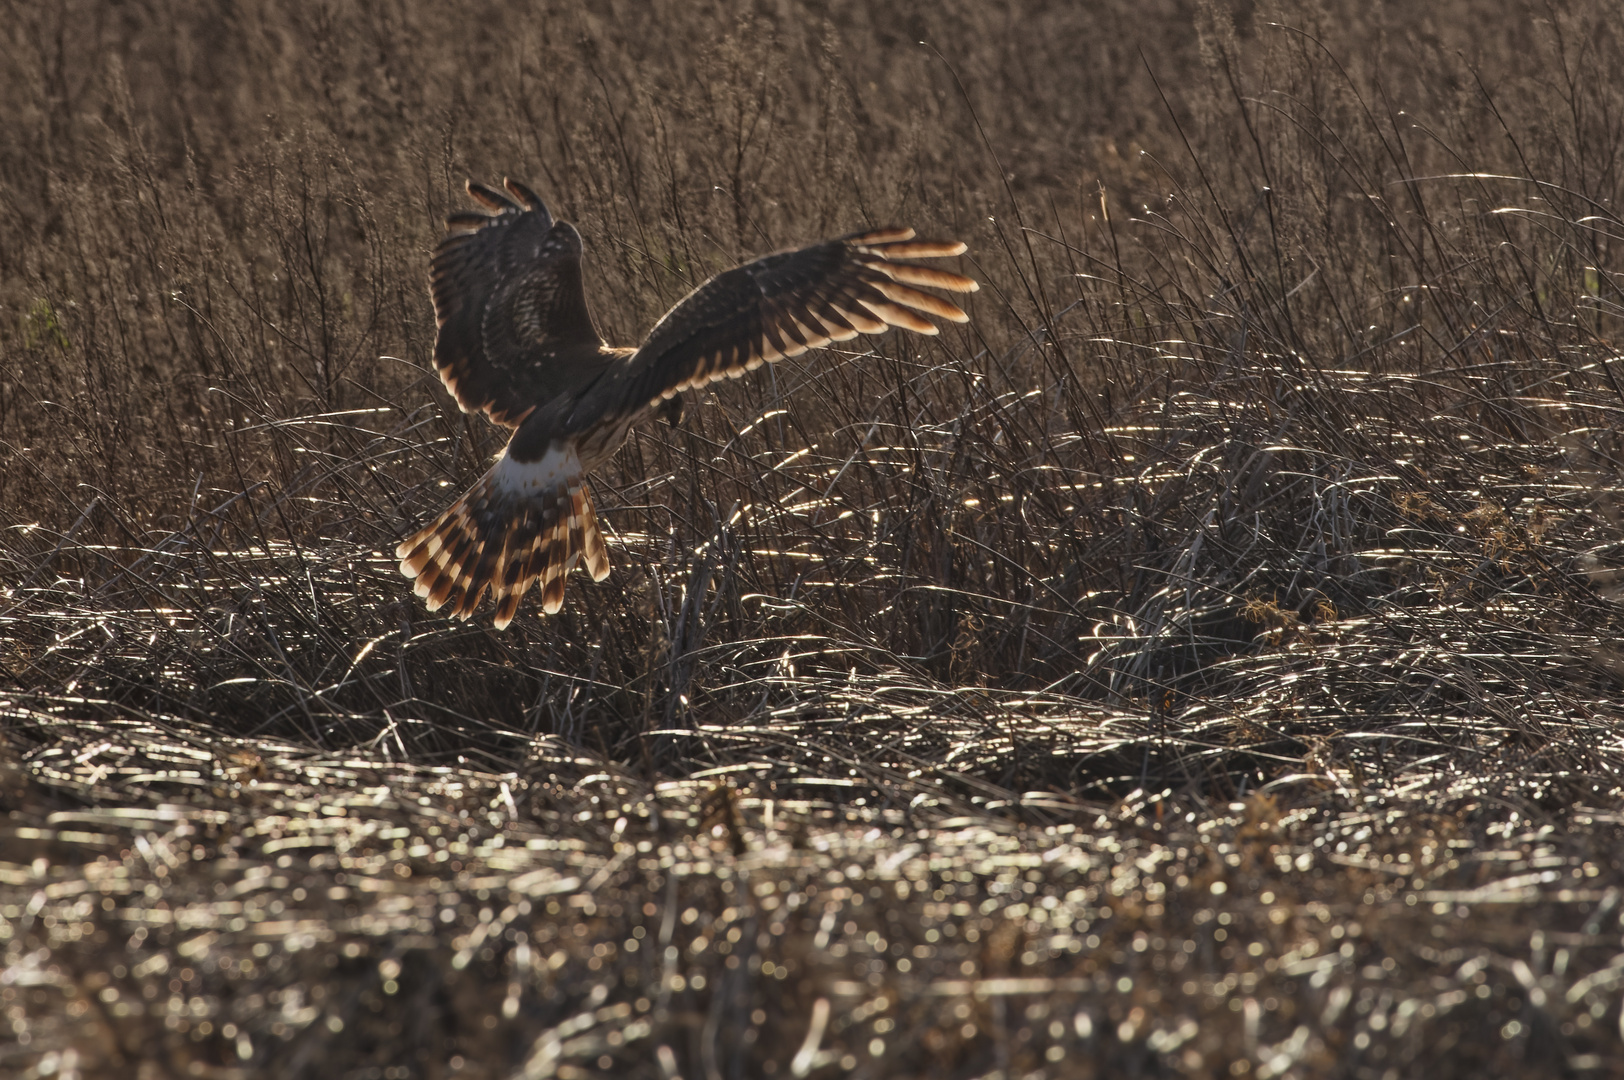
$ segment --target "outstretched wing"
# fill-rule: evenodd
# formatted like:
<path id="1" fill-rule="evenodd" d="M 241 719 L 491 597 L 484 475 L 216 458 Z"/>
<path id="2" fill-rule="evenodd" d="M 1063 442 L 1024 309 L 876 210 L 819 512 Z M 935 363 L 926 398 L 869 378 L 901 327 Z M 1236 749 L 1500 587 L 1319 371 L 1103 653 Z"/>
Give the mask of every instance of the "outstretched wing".
<path id="1" fill-rule="evenodd" d="M 856 234 L 797 250 L 770 255 L 713 277 L 672 308 L 653 329 L 624 368 L 624 410 L 640 409 L 724 377 L 736 377 L 758 366 L 863 334 L 880 334 L 896 326 L 926 335 L 939 331 L 923 314 L 963 323 L 969 318 L 957 305 L 917 287 L 923 286 L 958 292 L 977 291 L 978 283 L 968 277 L 902 260 L 955 256 L 966 250 L 963 243 L 916 241 L 910 228 Z"/>
<path id="2" fill-rule="evenodd" d="M 431 288 L 438 329 L 433 358 L 443 382 L 465 412 L 483 411 L 495 422 L 513 428 L 531 408 L 581 386 L 599 374 L 609 355 L 587 309 L 582 281 L 580 235 L 568 222 L 555 222 L 543 202 L 526 187 L 509 179 L 504 183 L 512 197 L 469 180 L 467 192 L 492 212 L 461 212 L 448 218 L 448 231 L 431 262 Z"/>

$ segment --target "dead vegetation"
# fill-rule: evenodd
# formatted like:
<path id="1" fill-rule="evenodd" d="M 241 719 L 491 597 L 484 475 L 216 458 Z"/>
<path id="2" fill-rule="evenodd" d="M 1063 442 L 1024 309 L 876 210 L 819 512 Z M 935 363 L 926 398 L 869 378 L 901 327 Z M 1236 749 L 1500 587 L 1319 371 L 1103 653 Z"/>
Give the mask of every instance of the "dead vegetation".
<path id="1" fill-rule="evenodd" d="M 0 175 L 0 883 L 0 1005 L 14 1035 L 0 1062 L 19 1075 L 544 1076 L 1606 1076 L 1624 1067 L 1619 1006 L 1619 435 L 1620 42 L 1608 7 L 1200 6 L 997 9 L 981 4 L 653 9 L 274 3 L 14 6 L 4 22 Z M 425 259 L 464 176 L 527 178 L 587 236 L 590 298 L 612 338 L 630 339 L 704 275 L 763 250 L 891 221 L 966 240 L 982 288 L 968 327 L 776 367 L 693 403 L 681 428 L 648 427 L 596 484 L 616 570 L 503 633 L 426 615 L 386 553 L 478 472 L 497 437 L 450 410 L 432 375 Z"/>

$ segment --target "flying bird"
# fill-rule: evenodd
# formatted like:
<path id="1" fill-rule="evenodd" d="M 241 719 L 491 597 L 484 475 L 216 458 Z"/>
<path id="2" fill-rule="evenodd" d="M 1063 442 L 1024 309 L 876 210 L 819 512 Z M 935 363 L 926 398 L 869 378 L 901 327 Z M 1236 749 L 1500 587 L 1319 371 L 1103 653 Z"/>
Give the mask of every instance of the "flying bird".
<path id="1" fill-rule="evenodd" d="M 438 329 L 433 358 L 443 383 L 465 413 L 481 412 L 514 433 L 489 470 L 443 514 L 397 547 L 400 567 L 432 612 L 451 603 L 450 614 L 467 619 L 488 591 L 496 605 L 495 628 L 507 627 L 527 589 L 539 585 L 544 613 L 561 608 L 567 572 L 579 562 L 598 581 L 610 568 L 585 475 L 611 458 L 635 423 L 654 410 L 680 414 L 681 392 L 863 334 L 881 334 L 895 326 L 931 336 L 939 331 L 924 315 L 965 323 L 965 311 L 921 287 L 972 293 L 979 283 L 965 276 L 906 260 L 957 256 L 965 244 L 915 240 L 913 229 L 874 230 L 768 255 L 712 277 L 665 313 L 638 348 L 610 347 L 596 329 L 586 302 L 582 274 L 582 237 L 571 224 L 554 219 L 540 198 L 524 185 L 507 179 L 505 193 L 469 180 L 467 193 L 486 210 L 453 214 L 431 264 L 431 288 Z"/>

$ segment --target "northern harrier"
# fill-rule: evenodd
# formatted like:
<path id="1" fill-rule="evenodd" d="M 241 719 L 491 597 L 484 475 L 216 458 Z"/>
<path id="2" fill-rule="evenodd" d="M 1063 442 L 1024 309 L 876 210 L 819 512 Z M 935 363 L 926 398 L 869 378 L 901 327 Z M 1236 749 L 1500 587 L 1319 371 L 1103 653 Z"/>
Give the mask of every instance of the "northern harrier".
<path id="1" fill-rule="evenodd" d="M 491 212 L 455 213 L 430 266 L 438 330 L 433 359 L 445 386 L 466 413 L 482 412 L 514 433 L 490 470 L 447 511 L 397 547 L 400 565 L 432 612 L 451 602 L 453 615 L 468 618 L 489 590 L 496 604 L 495 628 L 508 626 L 525 591 L 539 581 L 545 613 L 561 608 L 567 571 L 579 561 L 596 581 L 608 575 L 608 559 L 584 475 L 612 457 L 636 421 L 686 390 L 864 333 L 880 334 L 895 326 L 933 336 L 938 328 L 916 311 L 963 323 L 968 317 L 958 306 L 915 286 L 969 293 L 979 285 L 968 277 L 902 260 L 960 255 L 963 243 L 915 241 L 911 228 L 864 232 L 761 258 L 711 278 L 670 309 L 637 349 L 608 346 L 594 326 L 582 289 L 582 237 L 568 222 L 556 221 L 533 191 L 508 179 L 507 195 L 470 180 L 467 192 Z"/>

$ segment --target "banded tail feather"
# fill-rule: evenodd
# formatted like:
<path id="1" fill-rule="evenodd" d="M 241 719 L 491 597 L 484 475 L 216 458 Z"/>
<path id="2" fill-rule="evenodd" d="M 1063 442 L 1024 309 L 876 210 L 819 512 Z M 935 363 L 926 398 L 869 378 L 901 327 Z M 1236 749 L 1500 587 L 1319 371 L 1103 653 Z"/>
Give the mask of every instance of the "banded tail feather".
<path id="1" fill-rule="evenodd" d="M 402 573 L 415 579 L 414 590 L 432 612 L 450 604 L 449 615 L 467 620 L 488 592 L 496 605 L 495 627 L 502 630 L 511 622 L 525 593 L 533 586 L 541 588 L 543 612 L 556 613 L 562 606 L 567 572 L 580 563 L 596 581 L 609 574 L 607 551 L 600 532 L 591 495 L 572 450 L 553 448 L 538 462 L 520 462 L 505 455 L 472 488 L 429 525 L 400 544 L 396 551 Z"/>

